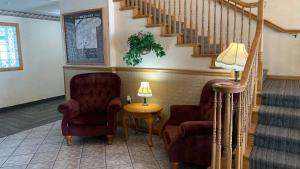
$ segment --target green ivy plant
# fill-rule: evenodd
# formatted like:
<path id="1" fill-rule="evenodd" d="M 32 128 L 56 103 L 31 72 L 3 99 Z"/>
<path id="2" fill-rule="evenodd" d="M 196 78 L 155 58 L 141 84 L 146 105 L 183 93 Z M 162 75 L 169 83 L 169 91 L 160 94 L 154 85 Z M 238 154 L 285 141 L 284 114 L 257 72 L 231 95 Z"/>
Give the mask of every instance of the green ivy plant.
<path id="1" fill-rule="evenodd" d="M 153 34 L 150 32 L 145 32 L 139 31 L 141 32 L 131 35 L 128 39 L 128 44 L 130 49 L 129 50 L 123 58 L 127 65 L 131 66 L 135 66 L 141 63 L 142 62 L 142 58 L 141 55 L 144 55 L 152 51 L 153 51 L 157 54 L 155 55 L 160 58 L 166 55 L 166 54 L 162 46 L 159 44 L 155 42 Z"/>

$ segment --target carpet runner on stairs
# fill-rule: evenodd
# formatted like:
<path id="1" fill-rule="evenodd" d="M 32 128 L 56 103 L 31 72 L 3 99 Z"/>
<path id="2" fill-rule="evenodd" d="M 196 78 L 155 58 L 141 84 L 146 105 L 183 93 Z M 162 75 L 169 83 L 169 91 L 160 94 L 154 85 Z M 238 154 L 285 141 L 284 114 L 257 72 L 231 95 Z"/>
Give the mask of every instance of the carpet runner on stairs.
<path id="1" fill-rule="evenodd" d="M 250 169 L 300 169 L 300 81 L 284 80 L 266 80 L 263 87 L 261 108 L 260 108 L 257 128 L 255 134 L 255 143 L 250 158 Z"/>

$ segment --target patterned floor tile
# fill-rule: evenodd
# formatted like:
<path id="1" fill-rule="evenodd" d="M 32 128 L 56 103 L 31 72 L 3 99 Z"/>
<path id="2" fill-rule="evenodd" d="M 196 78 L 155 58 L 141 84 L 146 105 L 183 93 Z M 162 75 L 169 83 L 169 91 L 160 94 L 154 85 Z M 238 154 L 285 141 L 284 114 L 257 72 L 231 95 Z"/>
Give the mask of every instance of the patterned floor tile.
<path id="1" fill-rule="evenodd" d="M 22 139 L 12 140 L 7 140 L 5 139 L 0 145 L 0 149 L 10 147 L 17 147 L 23 140 Z"/>
<path id="2" fill-rule="evenodd" d="M 136 169 L 160 169 L 158 165 L 154 162 L 155 163 L 151 162 L 139 162 L 137 163 L 133 163 L 133 168 Z"/>
<path id="3" fill-rule="evenodd" d="M 121 165 L 126 164 L 131 164 L 131 160 L 129 154 L 112 154 L 110 155 L 106 155 L 106 165 L 109 166 Z"/>
<path id="4" fill-rule="evenodd" d="M 107 166 L 107 168 L 105 169 L 133 169 L 132 165 L 130 164 L 125 164 L 125 165 L 111 166 Z"/>
<path id="5" fill-rule="evenodd" d="M 50 162 L 46 163 L 48 162 L 42 162 L 44 163 L 39 163 L 29 164 L 26 169 L 52 169 L 54 162 Z"/>
<path id="6" fill-rule="evenodd" d="M 88 169 L 95 169 L 103 167 L 104 168 L 106 164 L 105 163 L 105 157 L 101 158 L 95 157 L 97 158 L 93 157 L 86 157 L 88 158 L 83 158 L 81 159 L 80 168 L 83 169 L 81 168 Z"/>
<path id="7" fill-rule="evenodd" d="M 19 155 L 34 154 L 37 150 L 39 145 L 33 145 L 29 146 L 21 146 L 17 147 L 17 148 L 14 153 L 13 155 Z"/>
<path id="8" fill-rule="evenodd" d="M 0 157 L 0 168 L 4 162 L 9 158 L 7 157 Z"/>
<path id="9" fill-rule="evenodd" d="M 41 144 L 44 140 L 43 138 L 28 138 L 24 139 L 24 140 L 20 145 L 20 146 L 24 146 L 37 145 Z"/>
<path id="10" fill-rule="evenodd" d="M 53 169 L 79 169 L 79 167 L 80 159 L 74 159 L 70 160 L 60 160 L 56 161 L 53 167 Z"/>
<path id="11" fill-rule="evenodd" d="M 15 165 L 17 166 L 11 166 L 3 167 L 0 169 L 24 169 L 28 166 L 26 165 Z"/>
<path id="12" fill-rule="evenodd" d="M 46 163 L 55 161 L 57 156 L 58 152 L 47 152 L 45 153 L 36 153 L 33 158 L 30 162 L 31 163 Z"/>
<path id="13" fill-rule="evenodd" d="M 17 148 L 13 147 L 8 147 L 6 148 L 1 148 L 0 151 L 1 149 L 0 153 L 0 157 L 7 157 L 11 155 L 12 155 L 12 154 L 15 150 Z"/>
<path id="14" fill-rule="evenodd" d="M 61 146 L 60 144 L 55 144 L 48 143 L 40 145 L 39 149 L 36 151 L 39 153 L 46 152 L 59 151 Z"/>
<path id="15" fill-rule="evenodd" d="M 1 166 L 3 167 L 12 166 L 21 165 L 25 165 L 29 163 L 33 156 L 33 154 L 27 154 L 29 155 L 25 155 L 13 156 L 9 157 L 6 162 Z"/>

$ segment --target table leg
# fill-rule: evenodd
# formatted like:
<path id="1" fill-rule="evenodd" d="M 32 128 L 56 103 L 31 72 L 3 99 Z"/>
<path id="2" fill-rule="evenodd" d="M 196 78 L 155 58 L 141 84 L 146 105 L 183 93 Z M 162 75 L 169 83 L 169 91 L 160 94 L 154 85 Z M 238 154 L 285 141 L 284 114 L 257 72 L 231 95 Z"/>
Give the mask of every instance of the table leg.
<path id="1" fill-rule="evenodd" d="M 137 135 L 138 133 L 138 119 L 136 118 L 134 118 L 135 122 L 135 131 Z"/>
<path id="2" fill-rule="evenodd" d="M 149 133 L 148 142 L 148 144 L 150 147 L 153 146 L 152 139 L 153 125 L 153 116 L 152 115 L 147 118 L 145 120 L 147 124 Z"/>
<path id="3" fill-rule="evenodd" d="M 122 122 L 123 121 L 124 135 L 125 141 L 129 140 L 128 139 L 128 115 L 125 113 L 124 113 L 123 118 Z"/>
<path id="4" fill-rule="evenodd" d="M 162 117 L 160 113 L 158 113 L 158 117 L 160 121 L 160 125 L 159 129 L 158 133 L 159 132 L 158 134 L 161 138 L 162 134 L 163 124 Z"/>

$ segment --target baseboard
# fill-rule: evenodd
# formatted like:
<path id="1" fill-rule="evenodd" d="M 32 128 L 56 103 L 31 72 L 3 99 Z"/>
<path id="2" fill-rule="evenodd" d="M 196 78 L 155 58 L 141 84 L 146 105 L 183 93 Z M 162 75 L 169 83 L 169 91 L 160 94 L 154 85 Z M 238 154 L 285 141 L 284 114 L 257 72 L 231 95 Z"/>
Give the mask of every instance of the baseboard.
<path id="1" fill-rule="evenodd" d="M 300 76 L 295 76 L 281 75 L 267 75 L 267 79 L 270 80 L 300 80 Z"/>
<path id="2" fill-rule="evenodd" d="M 48 98 L 35 101 L 21 104 L 16 105 L 7 107 L 0 108 L 0 113 L 7 111 L 16 109 L 21 108 L 28 106 L 34 105 L 37 104 L 44 103 L 46 102 L 55 100 L 60 99 L 64 99 L 65 97 L 65 95 L 60 95 L 62 96 L 59 96 Z"/>

